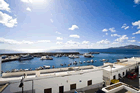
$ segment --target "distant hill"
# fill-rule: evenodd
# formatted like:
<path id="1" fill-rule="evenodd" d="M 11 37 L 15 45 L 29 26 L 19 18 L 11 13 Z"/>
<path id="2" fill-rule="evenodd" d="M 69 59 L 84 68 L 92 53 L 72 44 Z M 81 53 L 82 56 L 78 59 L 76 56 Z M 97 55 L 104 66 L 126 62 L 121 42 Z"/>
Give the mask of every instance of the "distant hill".
<path id="1" fill-rule="evenodd" d="M 108 49 L 140 49 L 140 46 L 134 45 L 128 45 L 126 46 L 116 47 L 112 47 Z"/>

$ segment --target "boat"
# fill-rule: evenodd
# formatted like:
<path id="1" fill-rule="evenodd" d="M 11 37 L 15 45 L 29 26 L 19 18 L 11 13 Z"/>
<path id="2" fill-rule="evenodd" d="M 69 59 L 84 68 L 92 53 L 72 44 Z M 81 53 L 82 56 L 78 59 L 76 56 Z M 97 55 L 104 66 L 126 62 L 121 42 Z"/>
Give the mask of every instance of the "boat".
<path id="1" fill-rule="evenodd" d="M 18 72 L 18 69 L 12 69 L 11 73 L 12 72 Z"/>
<path id="2" fill-rule="evenodd" d="M 69 55 L 68 57 L 72 59 L 79 58 L 79 56 L 75 55 Z"/>
<path id="3" fill-rule="evenodd" d="M 91 61 L 92 62 L 94 62 L 92 58 Z"/>
<path id="4" fill-rule="evenodd" d="M 56 58 L 61 57 L 63 56 L 60 54 L 56 54 L 55 57 L 58 57 Z"/>
<path id="5" fill-rule="evenodd" d="M 68 68 L 70 65 L 71 64 L 68 64 Z"/>
<path id="6" fill-rule="evenodd" d="M 69 64 L 72 65 L 72 63 Z"/>
<path id="7" fill-rule="evenodd" d="M 88 60 L 87 63 L 88 63 L 92 62 Z"/>
<path id="8" fill-rule="evenodd" d="M 53 60 L 53 58 L 49 56 L 43 56 L 39 59 L 44 60 Z"/>
<path id="9" fill-rule="evenodd" d="M 59 64 L 62 66 L 63 66 L 63 64 Z"/>
<path id="10" fill-rule="evenodd" d="M 97 60 L 94 61 L 97 62 Z"/>
<path id="11" fill-rule="evenodd" d="M 53 68 L 55 68 L 54 64 L 52 67 Z"/>
<path id="12" fill-rule="evenodd" d="M 29 69 L 24 69 L 24 71 L 29 71 Z"/>
<path id="13" fill-rule="evenodd" d="M 20 61 L 25 60 L 29 60 L 35 58 L 33 56 L 29 55 L 21 55 L 19 59 Z"/>
<path id="14" fill-rule="evenodd" d="M 103 60 L 99 60 L 102 62 L 106 61 L 106 59 L 101 59 Z"/>
<path id="15" fill-rule="evenodd" d="M 82 61 L 85 63 L 87 61 Z"/>
<path id="16" fill-rule="evenodd" d="M 79 61 L 80 64 L 83 64 L 81 63 L 83 62 Z"/>
<path id="17" fill-rule="evenodd" d="M 40 67 L 36 68 L 36 70 L 42 70 L 43 68 L 44 67 Z"/>
<path id="18" fill-rule="evenodd" d="M 74 60 L 73 64 L 77 65 L 77 62 L 75 61 Z"/>
<path id="19" fill-rule="evenodd" d="M 91 54 L 87 53 L 86 53 L 82 56 L 89 58 L 95 57 Z"/>
<path id="20" fill-rule="evenodd" d="M 43 68 L 46 69 L 50 69 L 50 66 L 48 66 L 44 65 Z"/>

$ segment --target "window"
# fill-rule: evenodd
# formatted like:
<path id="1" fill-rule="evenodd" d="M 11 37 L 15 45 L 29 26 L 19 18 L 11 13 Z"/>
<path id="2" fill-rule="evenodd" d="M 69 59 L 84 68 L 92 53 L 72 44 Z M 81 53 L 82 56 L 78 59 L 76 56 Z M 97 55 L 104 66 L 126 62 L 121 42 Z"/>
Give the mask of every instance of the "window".
<path id="1" fill-rule="evenodd" d="M 71 84 L 70 86 L 70 90 L 76 89 L 76 84 Z"/>
<path id="2" fill-rule="evenodd" d="M 88 87 L 90 85 L 92 85 L 92 80 L 89 80 L 87 83 Z"/>
<path id="3" fill-rule="evenodd" d="M 124 71 L 123 74 L 124 76 Z"/>
<path id="4" fill-rule="evenodd" d="M 116 79 L 116 76 L 114 74 L 113 79 Z"/>
<path id="5" fill-rule="evenodd" d="M 44 89 L 44 93 L 52 93 L 52 88 L 47 88 L 49 89 Z"/>
<path id="6" fill-rule="evenodd" d="M 59 89 L 59 93 L 64 93 L 64 86 L 60 86 Z"/>
<path id="7" fill-rule="evenodd" d="M 121 76 L 119 72 L 118 77 L 122 77 Z"/>

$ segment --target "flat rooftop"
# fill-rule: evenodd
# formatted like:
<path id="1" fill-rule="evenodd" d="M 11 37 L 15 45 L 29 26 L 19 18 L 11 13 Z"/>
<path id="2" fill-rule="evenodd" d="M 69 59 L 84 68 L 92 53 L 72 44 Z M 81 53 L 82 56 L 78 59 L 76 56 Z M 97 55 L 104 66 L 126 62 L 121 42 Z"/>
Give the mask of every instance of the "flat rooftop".
<path id="1" fill-rule="evenodd" d="M 35 73 L 40 72 L 40 75 L 38 76 L 35 75 L 37 74 L 31 75 L 27 75 L 32 73 L 33 72 L 29 71 L 23 72 L 19 72 L 9 73 L 5 73 L 5 77 L 6 75 L 7 74 L 7 77 L 0 78 L 0 83 L 4 83 L 9 81 L 20 80 L 22 79 L 24 73 L 26 73 L 27 74 L 26 79 L 33 79 L 37 77 L 40 77 L 40 78 L 43 77 L 47 78 L 59 76 L 65 76 L 79 74 L 85 73 L 93 71 L 100 69 L 100 68 L 93 66 L 83 66 L 79 67 L 68 67 L 74 69 L 72 70 L 68 70 L 68 68 L 58 68 L 62 70 L 61 71 L 57 71 L 58 69 L 57 70 L 51 69 L 53 70 L 49 69 L 43 70 L 33 71 L 34 74 Z M 63 70 L 64 69 L 66 70 Z M 52 72 L 49 72 L 50 71 Z"/>

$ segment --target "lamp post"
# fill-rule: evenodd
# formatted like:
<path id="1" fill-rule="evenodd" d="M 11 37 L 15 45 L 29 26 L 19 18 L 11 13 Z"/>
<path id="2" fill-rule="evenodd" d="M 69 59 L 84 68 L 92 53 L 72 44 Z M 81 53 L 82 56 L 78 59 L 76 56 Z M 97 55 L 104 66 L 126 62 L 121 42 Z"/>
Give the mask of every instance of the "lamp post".
<path id="1" fill-rule="evenodd" d="M 19 87 L 22 88 L 22 93 L 23 93 L 24 84 L 23 83 L 24 78 L 22 76 L 22 79 L 21 79 Z"/>

